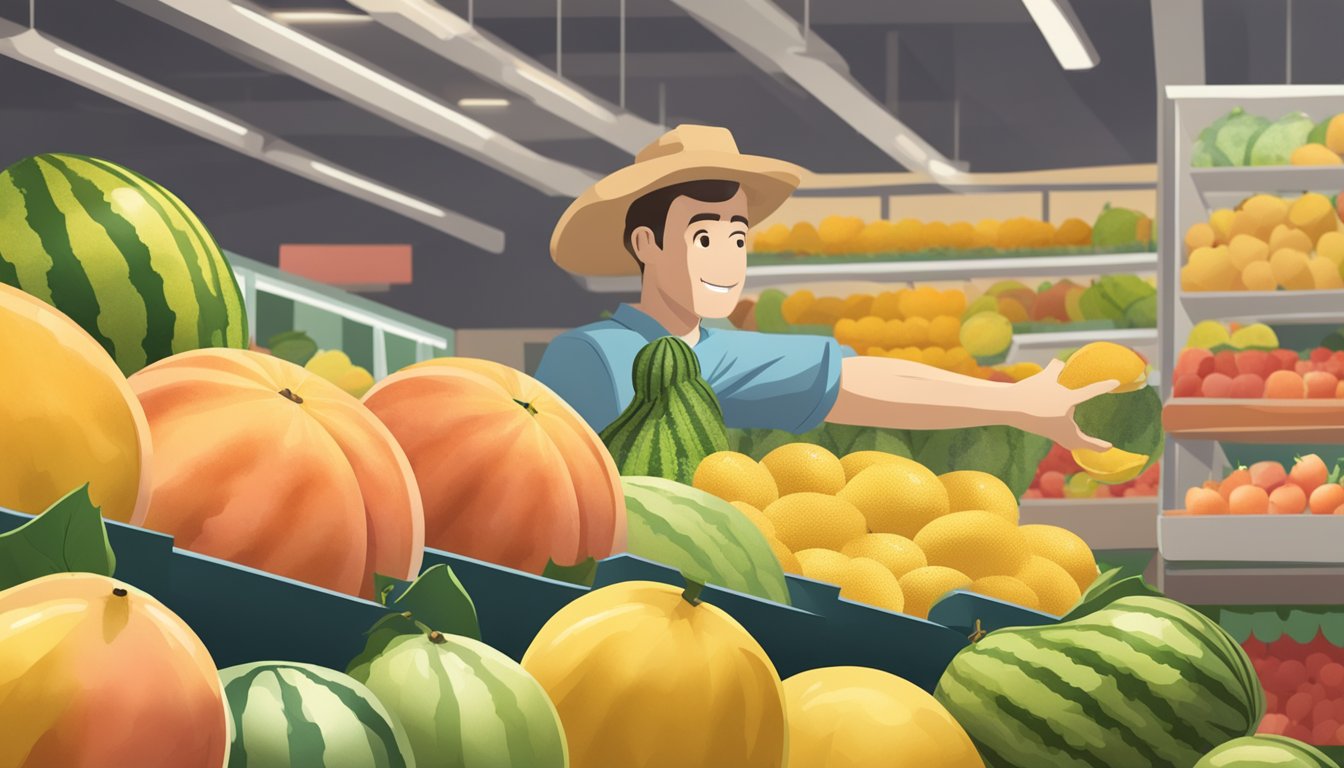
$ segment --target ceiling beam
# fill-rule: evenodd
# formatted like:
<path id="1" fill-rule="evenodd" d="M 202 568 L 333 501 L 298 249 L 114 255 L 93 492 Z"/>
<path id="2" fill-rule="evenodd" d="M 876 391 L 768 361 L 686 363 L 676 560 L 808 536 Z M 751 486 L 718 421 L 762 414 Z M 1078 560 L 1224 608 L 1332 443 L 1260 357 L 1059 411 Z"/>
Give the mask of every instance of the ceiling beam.
<path id="1" fill-rule="evenodd" d="M 555 75 L 521 53 L 438 4 L 427 0 L 347 0 L 390 30 L 488 81 L 526 98 L 542 109 L 633 155 L 664 132 L 660 126 L 605 103 L 570 82 Z M 618 61 L 612 60 L 613 72 Z"/>
<path id="2" fill-rule="evenodd" d="M 548 195 L 575 197 L 597 180 L 595 174 L 571 165 L 543 156 L 454 109 L 410 85 L 322 41 L 274 21 L 265 10 L 241 0 L 121 0 L 126 4 L 242 58 L 263 60 L 285 74 L 378 115 L 424 137 L 459 152 Z"/>
<path id="3" fill-rule="evenodd" d="M 0 54 L 76 84 L 215 143 L 327 187 L 394 212 L 489 252 L 497 254 L 504 251 L 505 234 L 499 229 L 399 191 L 270 136 L 236 117 L 199 103 L 36 30 L 0 19 Z"/>

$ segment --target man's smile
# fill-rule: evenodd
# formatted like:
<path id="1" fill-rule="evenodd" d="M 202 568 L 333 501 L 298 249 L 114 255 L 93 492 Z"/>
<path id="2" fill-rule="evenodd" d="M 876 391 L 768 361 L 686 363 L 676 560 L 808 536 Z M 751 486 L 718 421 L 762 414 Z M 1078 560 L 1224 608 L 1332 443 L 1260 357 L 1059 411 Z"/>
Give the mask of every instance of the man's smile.
<path id="1" fill-rule="evenodd" d="M 699 280 L 710 290 L 719 293 L 727 294 L 739 284 L 736 283 L 725 285 L 715 284 L 703 279 Z"/>

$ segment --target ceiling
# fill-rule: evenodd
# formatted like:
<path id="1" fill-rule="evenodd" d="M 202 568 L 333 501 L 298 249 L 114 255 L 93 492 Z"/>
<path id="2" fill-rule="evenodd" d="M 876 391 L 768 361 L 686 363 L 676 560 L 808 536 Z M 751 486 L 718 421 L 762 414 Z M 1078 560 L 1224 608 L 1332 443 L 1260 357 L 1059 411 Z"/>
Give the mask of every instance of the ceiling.
<path id="1" fill-rule="evenodd" d="M 545 253 L 550 230 L 568 199 L 539 190 L 370 110 L 343 101 L 257 55 L 213 44 L 136 7 L 109 0 L 36 0 L 36 25 L 43 32 L 215 108 L 326 159 L 400 190 L 504 230 L 505 253 L 488 255 L 421 224 L 239 155 L 37 69 L 0 57 L 0 166 L 41 150 L 101 154 L 142 171 L 174 190 L 197 210 L 226 248 L 272 263 L 282 242 L 409 242 L 416 246 L 416 284 L 372 297 L 450 326 L 561 326 L 591 320 L 610 298 L 587 295 L 551 265 Z M 1156 154 L 1156 96 L 1150 0 L 1071 0 L 1101 60 L 1094 70 L 1063 71 L 1019 0 L 848 0 L 811 3 L 811 30 L 871 98 L 947 157 L 982 172 L 1154 162 Z M 651 125 L 705 122 L 730 127 L 743 151 L 783 157 L 817 172 L 898 171 L 901 165 L 802 88 L 744 56 L 670 0 L 627 0 L 625 109 Z M 460 111 L 537 154 L 599 176 L 630 161 L 630 153 L 465 70 L 378 23 L 295 25 L 298 29 L 451 106 L 463 98 L 506 98 L 509 106 Z M 470 9 L 476 27 L 550 71 L 557 66 L 557 5 L 564 11 L 559 62 L 566 81 L 613 107 L 621 102 L 619 0 L 475 0 Z M 1209 82 L 1283 82 L 1286 56 L 1284 0 L 1211 0 L 1205 14 Z M 1344 29 L 1344 4 L 1331 0 L 1293 0 L 1293 59 L 1296 82 L 1341 82 L 1344 75 L 1333 31 Z M 342 0 L 264 0 L 264 10 L 355 10 Z M 0 18 L 27 24 L 29 0 L 0 0 Z M 801 20 L 804 0 L 753 0 Z M 466 18 L 469 0 L 439 0 L 445 9 Z"/>

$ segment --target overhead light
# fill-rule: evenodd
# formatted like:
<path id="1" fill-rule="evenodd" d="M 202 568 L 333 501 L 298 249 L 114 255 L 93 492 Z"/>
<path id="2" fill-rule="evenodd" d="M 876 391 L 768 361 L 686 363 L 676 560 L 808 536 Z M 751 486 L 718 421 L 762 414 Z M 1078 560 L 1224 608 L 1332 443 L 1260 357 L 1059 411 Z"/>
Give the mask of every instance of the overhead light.
<path id="1" fill-rule="evenodd" d="M 603 107 L 557 77 L 519 60 L 515 67 L 515 71 L 526 80 L 561 98 L 592 116 L 609 123 L 614 122 L 616 117 L 612 111 Z"/>
<path id="2" fill-rule="evenodd" d="M 1080 70 L 1094 68 L 1099 62 L 1099 57 L 1067 0 L 1023 0 L 1023 3 L 1062 67 L 1067 70 Z"/>
<path id="3" fill-rule="evenodd" d="M 509 100 L 502 98 L 462 98 L 457 102 L 460 107 L 467 108 L 501 108 L 509 106 Z"/>
<path id="4" fill-rule="evenodd" d="M 368 179 L 313 159 L 310 163 L 312 169 L 332 178 L 392 201 L 435 217 L 442 217 L 446 214 L 443 209 L 429 204 Z"/>
<path id="5" fill-rule="evenodd" d="M 53 43 L 49 50 L 55 55 L 127 88 L 135 92 L 149 97 L 172 109 L 206 121 L 241 137 L 249 135 L 250 131 L 247 127 L 224 117 L 200 105 L 187 100 L 160 88 L 116 70 L 99 62 Z"/>
<path id="6" fill-rule="evenodd" d="M 897 134 L 895 141 L 897 148 L 912 156 L 917 164 L 922 164 L 927 162 L 928 158 L 927 152 L 914 140 L 906 134 Z"/>
<path id="7" fill-rule="evenodd" d="M 960 175 L 960 171 L 952 165 L 941 160 L 934 159 L 928 163 L 928 169 L 929 173 L 937 177 L 950 177 Z"/>
<path id="8" fill-rule="evenodd" d="M 288 11 L 276 11 L 271 14 L 272 18 L 278 21 L 289 24 L 340 24 L 367 23 L 373 21 L 367 15 L 359 13 L 323 10 L 292 10 Z"/>

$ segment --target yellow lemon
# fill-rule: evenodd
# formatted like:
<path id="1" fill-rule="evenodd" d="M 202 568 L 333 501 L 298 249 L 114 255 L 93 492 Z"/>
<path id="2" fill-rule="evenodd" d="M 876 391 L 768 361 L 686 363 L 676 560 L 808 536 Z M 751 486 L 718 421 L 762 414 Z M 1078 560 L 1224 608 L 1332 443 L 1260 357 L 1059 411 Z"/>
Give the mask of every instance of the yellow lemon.
<path id="1" fill-rule="evenodd" d="M 760 463 L 769 471 L 776 484 L 779 496 L 803 492 L 834 494 L 845 486 L 845 473 L 839 459 L 824 448 L 810 443 L 792 443 L 778 447 L 764 457 Z"/>
<path id="2" fill-rule="evenodd" d="M 1102 452 L 1089 449 L 1077 449 L 1072 452 L 1073 459 L 1089 476 L 1101 483 L 1112 484 L 1124 483 L 1138 476 L 1143 470 L 1149 459 L 1148 455 L 1130 452 L 1114 447 Z"/>
<path id="3" fill-rule="evenodd" d="M 1097 565 L 1093 552 L 1083 539 L 1071 531 L 1057 526 L 1039 525 L 1025 525 L 1019 529 L 1032 553 L 1055 563 L 1063 568 L 1074 580 L 1080 591 L 1085 591 L 1097 576 Z"/>
<path id="4" fill-rule="evenodd" d="M 969 591 L 1016 605 L 1034 610 L 1040 610 L 1040 602 L 1038 597 L 1030 587 L 1014 576 L 999 575 L 978 578 L 969 586 Z"/>
<path id="5" fill-rule="evenodd" d="M 932 345 L 948 350 L 960 346 L 959 338 L 961 323 L 959 313 L 955 315 L 940 315 L 931 321 L 929 331 L 929 340 Z"/>
<path id="6" fill-rule="evenodd" d="M 1217 209 L 1209 216 L 1209 222 L 1215 233 L 1217 243 L 1226 243 L 1230 241 L 1232 236 L 1230 231 L 1236 213 L 1231 209 Z"/>
<path id="7" fill-rule="evenodd" d="M 791 324 L 796 324 L 800 322 L 803 315 L 817 299 L 811 290 L 801 290 L 793 293 L 783 300 L 780 311 L 785 321 Z"/>
<path id="8" fill-rule="evenodd" d="M 927 566 L 913 570 L 898 579 L 905 602 L 904 613 L 921 618 L 927 618 L 931 608 L 937 600 L 949 592 L 969 587 L 973 580 L 956 569 L 943 566 Z"/>
<path id="9" fill-rule="evenodd" d="M 1070 355 L 1058 379 L 1061 385 L 1070 389 L 1077 389 L 1106 380 L 1117 380 L 1121 384 L 1113 391 L 1118 393 L 1134 391 L 1147 385 L 1146 365 L 1142 358 L 1129 348 L 1110 342 L 1094 342 L 1086 345 Z"/>
<path id="10" fill-rule="evenodd" d="M 848 454 L 841 459 L 841 463 L 845 472 L 846 482 L 850 481 L 861 471 L 876 464 L 896 464 L 908 459 L 882 451 L 870 450 L 868 451 L 859 451 Z"/>
<path id="11" fill-rule="evenodd" d="M 742 501 L 758 509 L 762 509 L 779 498 L 779 491 L 769 470 L 745 454 L 729 451 L 719 451 L 706 456 L 698 466 L 693 477 L 692 486 L 728 501 Z"/>
<path id="12" fill-rule="evenodd" d="M 926 768 L 983 768 L 983 763 L 968 735 L 953 717 L 934 697 L 911 682 L 877 669 L 861 667 L 833 667 L 807 670 L 786 680 L 783 685 L 789 734 L 788 768 L 866 768 L 894 764 Z"/>
<path id="13" fill-rule="evenodd" d="M 756 526 L 767 539 L 774 538 L 776 534 L 773 523 L 764 514 L 760 509 L 745 502 L 737 501 L 729 502 L 741 512 L 752 524 Z"/>
<path id="14" fill-rule="evenodd" d="M 1041 610 L 1052 615 L 1061 616 L 1068 612 L 1080 599 L 1081 593 L 1077 583 L 1064 568 L 1052 560 L 1033 554 L 1022 569 L 1016 574 L 1016 578 L 1028 586 L 1039 599 Z"/>
<path id="15" fill-rule="evenodd" d="M 893 573 L 898 578 L 917 568 L 927 565 L 927 560 L 921 549 L 910 539 L 896 534 L 886 533 L 870 533 L 853 540 L 842 548 L 842 553 L 854 558 L 868 558 L 880 563 Z"/>
<path id="16" fill-rule="evenodd" d="M 930 521 L 947 513 L 949 509 L 947 491 L 935 475 L 921 464 L 912 460 L 896 457 L 899 461 L 873 465 L 861 471 L 839 492 L 838 497 L 848 502 L 860 511 L 866 522 L 867 530 L 912 537 Z"/>
<path id="17" fill-rule="evenodd" d="M 810 579 L 837 585 L 841 581 L 845 568 L 850 561 L 849 557 L 833 550 L 822 548 L 810 548 L 795 552 L 796 559 L 800 565 L 802 575 Z"/>
<path id="18" fill-rule="evenodd" d="M 847 543 L 867 532 L 863 514 L 847 501 L 830 495 L 808 492 L 785 495 L 763 511 L 774 526 L 777 538 L 794 553 L 811 548 L 840 549 Z"/>
<path id="19" fill-rule="evenodd" d="M 1025 564 L 1031 553 L 1026 540 L 1018 527 L 999 515 L 984 511 L 972 510 L 951 513 L 932 521 L 915 535 L 914 540 L 923 552 L 931 565 L 941 565 L 953 568 L 975 579 L 985 576 L 1015 574 Z"/>
<path id="20" fill-rule="evenodd" d="M 1018 523 L 1019 515 L 1017 498 L 1004 482 L 993 475 L 983 472 L 971 470 L 962 470 L 943 474 L 937 477 L 947 492 L 950 513 L 971 510 L 983 510 L 1000 516 L 1014 524 Z"/>
<path id="21" fill-rule="evenodd" d="M 893 612 L 902 612 L 904 608 L 904 599 L 897 577 L 881 563 L 865 557 L 853 557 L 843 566 L 839 577 L 840 596 L 849 600 L 862 603 Z"/>
<path id="22" fill-rule="evenodd" d="M 1011 344 L 1013 336 L 1012 321 L 997 311 L 981 311 L 964 320 L 959 331 L 959 340 L 962 346 L 975 357 L 991 357 L 1006 351 Z"/>
<path id="23" fill-rule="evenodd" d="M 780 564 L 783 571 L 787 573 L 802 574 L 802 568 L 800 563 L 795 554 L 788 549 L 785 545 L 776 538 L 768 536 L 767 541 Z"/>

